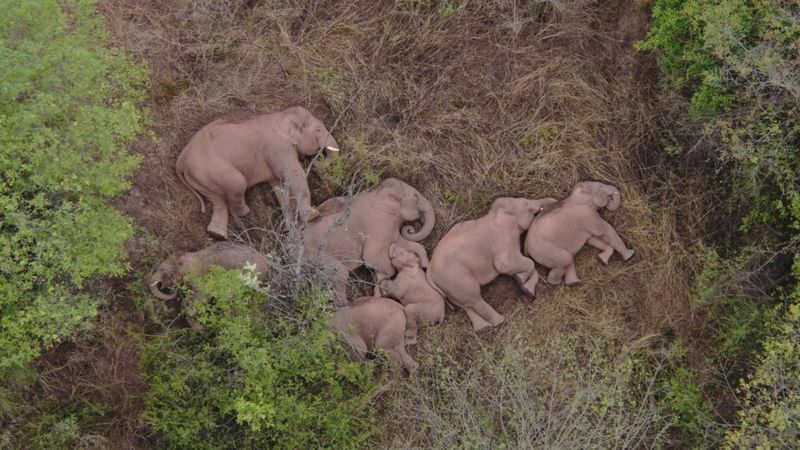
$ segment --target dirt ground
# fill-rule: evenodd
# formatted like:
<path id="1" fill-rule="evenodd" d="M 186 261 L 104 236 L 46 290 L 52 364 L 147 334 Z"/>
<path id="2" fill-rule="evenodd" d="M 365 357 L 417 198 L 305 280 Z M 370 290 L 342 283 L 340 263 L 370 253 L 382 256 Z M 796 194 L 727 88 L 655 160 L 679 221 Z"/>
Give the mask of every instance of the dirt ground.
<path id="1" fill-rule="evenodd" d="M 595 250 L 583 250 L 576 263 L 583 283 L 576 288 L 556 287 L 528 302 L 510 279 L 499 279 L 484 289 L 485 298 L 508 318 L 507 328 L 474 335 L 462 311 L 449 311 L 442 327 L 423 331 L 413 353 L 419 356 L 437 346 L 468 360 L 476 346 L 500 344 L 513 333 L 524 332 L 532 345 L 553 330 L 613 328 L 621 343 L 642 342 L 670 333 L 691 337 L 697 324 L 689 306 L 692 276 L 698 265 L 694 246 L 711 200 L 690 177 L 678 180 L 667 171 L 663 147 L 686 132 L 679 100 L 659 91 L 657 69 L 651 56 L 638 54 L 632 46 L 647 33 L 648 9 L 644 4 L 619 0 L 531 2 L 489 1 L 466 2 L 320 1 L 144 1 L 103 0 L 99 7 L 110 23 L 112 41 L 149 66 L 151 75 L 149 107 L 154 138 L 143 138 L 130 150 L 144 158 L 130 189 L 114 203 L 134 220 L 138 233 L 128 245 L 133 271 L 122 283 L 133 286 L 117 294 L 104 318 L 119 327 L 74 348 L 57 350 L 45 366 L 83 367 L 80 378 L 65 373 L 53 382 L 67 386 L 79 378 L 90 381 L 101 397 L 110 379 L 123 386 L 108 385 L 108 402 L 121 405 L 108 420 L 114 422 L 112 444 L 141 448 L 148 447 L 146 423 L 140 417 L 145 389 L 135 354 L 149 331 L 143 309 L 135 307 L 145 295 L 144 280 L 151 268 L 172 251 L 198 249 L 210 242 L 204 230 L 210 215 L 200 213 L 196 198 L 175 178 L 174 159 L 195 131 L 218 116 L 241 111 L 266 112 L 298 104 L 306 107 L 331 127 L 345 157 L 344 174 L 312 172 L 311 183 L 315 205 L 344 191 L 346 182 L 393 175 L 416 186 L 435 206 L 438 225 L 424 243 L 430 252 L 444 231 L 457 222 L 484 214 L 492 199 L 500 196 L 563 197 L 577 181 L 592 179 L 618 185 L 623 201 L 619 212 L 604 213 L 626 242 L 639 252 L 639 260 L 624 264 L 616 255 L 607 268 L 597 263 Z M 275 230 L 279 225 L 275 199 L 266 186 L 253 187 L 247 195 L 252 214 L 232 224 L 234 231 L 260 240 L 258 229 Z M 90 368 L 92 358 L 103 358 L 110 371 L 99 373 Z M 681 200 L 691 191 L 693 202 Z"/>

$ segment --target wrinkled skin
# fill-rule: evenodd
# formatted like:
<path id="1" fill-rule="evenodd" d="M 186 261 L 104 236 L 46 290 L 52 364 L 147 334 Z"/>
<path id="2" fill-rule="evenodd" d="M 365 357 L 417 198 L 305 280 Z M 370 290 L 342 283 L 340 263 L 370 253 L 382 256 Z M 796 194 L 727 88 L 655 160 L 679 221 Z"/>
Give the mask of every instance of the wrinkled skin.
<path id="1" fill-rule="evenodd" d="M 598 209 L 606 207 L 610 212 L 618 209 L 621 201 L 617 187 L 597 182 L 581 182 L 576 185 L 568 197 L 540 215 L 533 221 L 526 237 L 525 252 L 536 262 L 551 269 L 547 278 L 548 283 L 554 285 L 560 284 L 563 278 L 567 285 L 575 285 L 579 282 L 573 258 L 586 243 L 602 251 L 598 257 L 603 264 L 607 264 L 615 249 L 626 261 L 634 255 L 634 250 L 627 248 L 613 227 L 600 216 Z"/>
<path id="2" fill-rule="evenodd" d="M 349 306 L 336 310 L 331 321 L 332 325 L 345 339 L 354 350 L 361 361 L 365 360 L 367 352 L 385 348 L 391 358 L 401 363 L 411 375 L 418 369 L 419 365 L 406 351 L 405 333 L 407 321 L 403 306 L 390 299 L 379 297 L 362 297 L 354 301 L 354 306 Z"/>
<path id="3" fill-rule="evenodd" d="M 149 286 L 152 294 L 163 300 L 174 300 L 178 294 L 174 287 L 181 282 L 186 275 L 190 273 L 197 276 L 202 276 L 208 273 L 215 265 L 227 269 L 237 269 L 242 268 L 249 264 L 255 266 L 255 272 L 258 279 L 263 280 L 270 268 L 268 260 L 254 249 L 246 245 L 228 242 L 217 242 L 207 248 L 193 252 L 183 252 L 170 256 L 163 262 L 159 266 L 151 276 Z M 186 316 L 193 328 L 198 328 L 191 317 Z"/>
<path id="4" fill-rule="evenodd" d="M 520 249 L 520 236 L 529 226 L 534 217 L 546 206 L 557 201 L 549 198 L 534 200 L 519 198 L 500 198 L 494 201 L 487 216 L 457 224 L 447 232 L 434 249 L 427 275 L 432 285 L 438 287 L 450 301 L 464 308 L 476 331 L 501 324 L 505 319 L 482 298 L 480 289 L 501 274 L 512 275 L 529 295 L 535 295 L 535 285 L 538 278 L 533 261 L 523 256 Z"/>
<path id="5" fill-rule="evenodd" d="M 310 203 L 310 195 L 305 173 L 299 159 L 315 155 L 322 149 L 338 152 L 339 146 L 322 123 L 303 107 L 293 107 L 278 112 L 255 116 L 240 122 L 218 119 L 205 126 L 194 135 L 178 157 L 176 164 L 177 175 L 199 198 L 202 213 L 205 207 L 201 194 L 209 199 L 213 208 L 211 220 L 207 232 L 218 239 L 227 239 L 228 212 L 239 217 L 247 215 L 251 209 L 245 204 L 245 192 L 247 188 L 262 182 L 267 182 L 273 187 L 284 214 L 291 219 L 310 220 L 318 214 Z"/>
<path id="6" fill-rule="evenodd" d="M 445 300 L 442 294 L 429 284 L 425 272 L 422 268 L 419 256 L 399 246 L 392 244 L 389 249 L 389 254 L 392 264 L 398 272 L 397 276 L 392 280 L 384 280 L 379 287 L 391 297 L 398 300 L 404 305 L 407 318 L 406 337 L 406 343 L 410 345 L 416 343 L 418 328 L 420 324 L 441 324 L 444 318 L 445 308 Z"/>
<path id="7" fill-rule="evenodd" d="M 320 216 L 307 224 L 304 230 L 304 243 L 307 257 L 331 271 L 334 285 L 336 304 L 342 305 L 347 303 L 346 288 L 349 272 L 364 264 L 375 271 L 375 296 L 382 296 L 379 286 L 382 281 L 395 275 L 395 269 L 389 257 L 389 246 L 393 243 L 418 255 L 424 269 L 429 263 L 425 248 L 417 242 L 430 235 L 435 223 L 433 208 L 429 201 L 411 186 L 397 179 L 390 178 L 384 180 L 374 189 L 357 194 L 350 203 L 343 197 L 330 199 L 319 206 Z M 415 231 L 410 223 L 419 220 L 423 221 L 420 230 Z"/>

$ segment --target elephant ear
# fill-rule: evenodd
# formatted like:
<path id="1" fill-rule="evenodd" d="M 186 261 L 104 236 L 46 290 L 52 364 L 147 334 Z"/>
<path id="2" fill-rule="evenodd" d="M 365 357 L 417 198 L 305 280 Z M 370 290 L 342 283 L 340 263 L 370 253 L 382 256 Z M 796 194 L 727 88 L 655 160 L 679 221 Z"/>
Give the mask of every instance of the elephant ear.
<path id="1" fill-rule="evenodd" d="M 312 220 L 318 220 L 319 217 L 321 217 L 338 213 L 342 211 L 346 208 L 347 204 L 342 197 L 335 197 L 327 200 L 321 204 L 316 208 L 319 213 L 318 217 Z"/>
<path id="2" fill-rule="evenodd" d="M 607 193 L 602 189 L 597 189 L 593 194 L 593 201 L 595 205 L 598 209 L 606 207 L 609 201 L 609 197 Z"/>

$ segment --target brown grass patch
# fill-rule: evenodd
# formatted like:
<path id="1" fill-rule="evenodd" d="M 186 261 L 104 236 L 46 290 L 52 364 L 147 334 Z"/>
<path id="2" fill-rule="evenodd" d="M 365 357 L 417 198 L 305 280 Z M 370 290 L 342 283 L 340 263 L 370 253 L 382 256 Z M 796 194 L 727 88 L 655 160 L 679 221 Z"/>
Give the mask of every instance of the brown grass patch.
<path id="1" fill-rule="evenodd" d="M 117 202 L 161 247 L 132 247 L 133 266 L 143 275 L 159 258 L 177 249 L 195 249 L 205 245 L 208 216 L 200 214 L 196 199 L 174 176 L 174 160 L 192 134 L 215 117 L 237 112 L 267 112 L 300 103 L 328 124 L 338 123 L 333 133 L 344 146 L 340 173 L 313 174 L 311 181 L 315 204 L 343 192 L 344 186 L 376 174 L 398 177 L 418 187 L 436 206 L 437 226 L 427 245 L 429 249 L 452 224 L 482 215 L 497 196 L 564 197 L 577 181 L 592 179 L 618 185 L 623 197 L 622 209 L 606 217 L 642 257 L 638 262 L 622 263 L 615 257 L 609 267 L 600 266 L 590 249 L 578 256 L 578 271 L 584 283 L 573 289 L 558 286 L 528 305 L 510 280 L 499 280 L 485 290 L 488 301 L 509 317 L 507 326 L 473 337 L 462 311 L 449 312 L 442 327 L 424 331 L 414 354 L 424 361 L 437 347 L 468 365 L 480 347 L 505 347 L 518 332 L 530 346 L 548 342 L 548 335 L 579 330 L 582 336 L 612 333 L 619 345 L 646 340 L 667 326 L 686 336 L 691 332 L 690 282 L 699 262 L 692 254 L 710 197 L 687 180 L 675 181 L 665 170 L 662 147 L 669 137 L 681 132 L 674 99 L 659 95 L 654 86 L 654 64 L 648 57 L 636 54 L 631 44 L 645 35 L 647 12 L 626 2 L 513 2 L 491 1 L 449 2 L 286 2 L 220 1 L 177 2 L 105 0 L 100 8 L 110 21 L 114 41 L 151 66 L 151 109 L 157 142 L 142 140 L 133 150 L 145 157 L 132 189 Z M 235 231 L 279 227 L 276 203 L 268 188 L 260 185 L 247 194 L 252 214 L 233 224 Z M 381 404 L 381 421 L 388 424 L 378 445 L 414 445 L 421 441 L 398 441 L 396 437 L 408 432 L 391 400 Z M 413 385 L 394 380 L 391 396 L 402 397 Z"/>

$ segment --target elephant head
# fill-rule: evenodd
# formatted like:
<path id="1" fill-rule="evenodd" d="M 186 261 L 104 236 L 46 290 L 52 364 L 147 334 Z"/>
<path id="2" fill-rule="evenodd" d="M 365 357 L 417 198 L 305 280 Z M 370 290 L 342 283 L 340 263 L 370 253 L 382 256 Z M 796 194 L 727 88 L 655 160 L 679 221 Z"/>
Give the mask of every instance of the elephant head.
<path id="1" fill-rule="evenodd" d="M 502 197 L 495 200 L 491 205 L 490 212 L 503 223 L 513 224 L 521 230 L 525 230 L 529 228 L 535 216 L 542 211 L 544 207 L 557 202 L 554 198 L 533 199 Z"/>
<path id="2" fill-rule="evenodd" d="M 182 268 L 181 254 L 177 254 L 169 257 L 159 265 L 158 269 L 151 275 L 149 286 L 152 293 L 157 297 L 163 300 L 172 300 L 177 297 L 177 291 L 165 292 L 164 288 L 172 286 L 181 280 L 182 274 Z"/>
<path id="3" fill-rule="evenodd" d="M 339 152 L 340 147 L 336 141 L 320 120 L 316 118 L 306 111 L 306 113 L 291 122 L 291 127 L 289 131 L 289 135 L 292 143 L 300 154 L 304 156 L 312 156 L 323 150 L 329 153 L 334 152 Z"/>
<path id="4" fill-rule="evenodd" d="M 388 178 L 381 182 L 377 189 L 378 195 L 390 201 L 403 222 L 412 222 L 418 220 L 422 221 L 422 227 L 416 233 L 413 226 L 409 224 L 403 226 L 400 232 L 401 236 L 407 240 L 417 242 L 422 240 L 429 236 L 433 229 L 435 224 L 435 217 L 432 205 L 429 200 L 420 194 L 416 189 L 401 181 L 393 178 Z"/>
<path id="5" fill-rule="evenodd" d="M 614 211 L 619 208 L 621 201 L 620 195 L 618 189 L 614 186 L 598 182 L 587 181 L 578 183 L 573 190 L 570 196 L 571 200 L 587 204 L 590 202 L 598 209 L 606 207 L 609 211 Z"/>
<path id="6" fill-rule="evenodd" d="M 429 259 L 422 248 L 421 253 L 406 249 L 392 242 L 389 247 L 389 256 L 393 266 L 398 270 L 401 270 L 406 267 L 413 267 L 415 264 L 424 269 L 426 269 L 429 265 Z"/>

